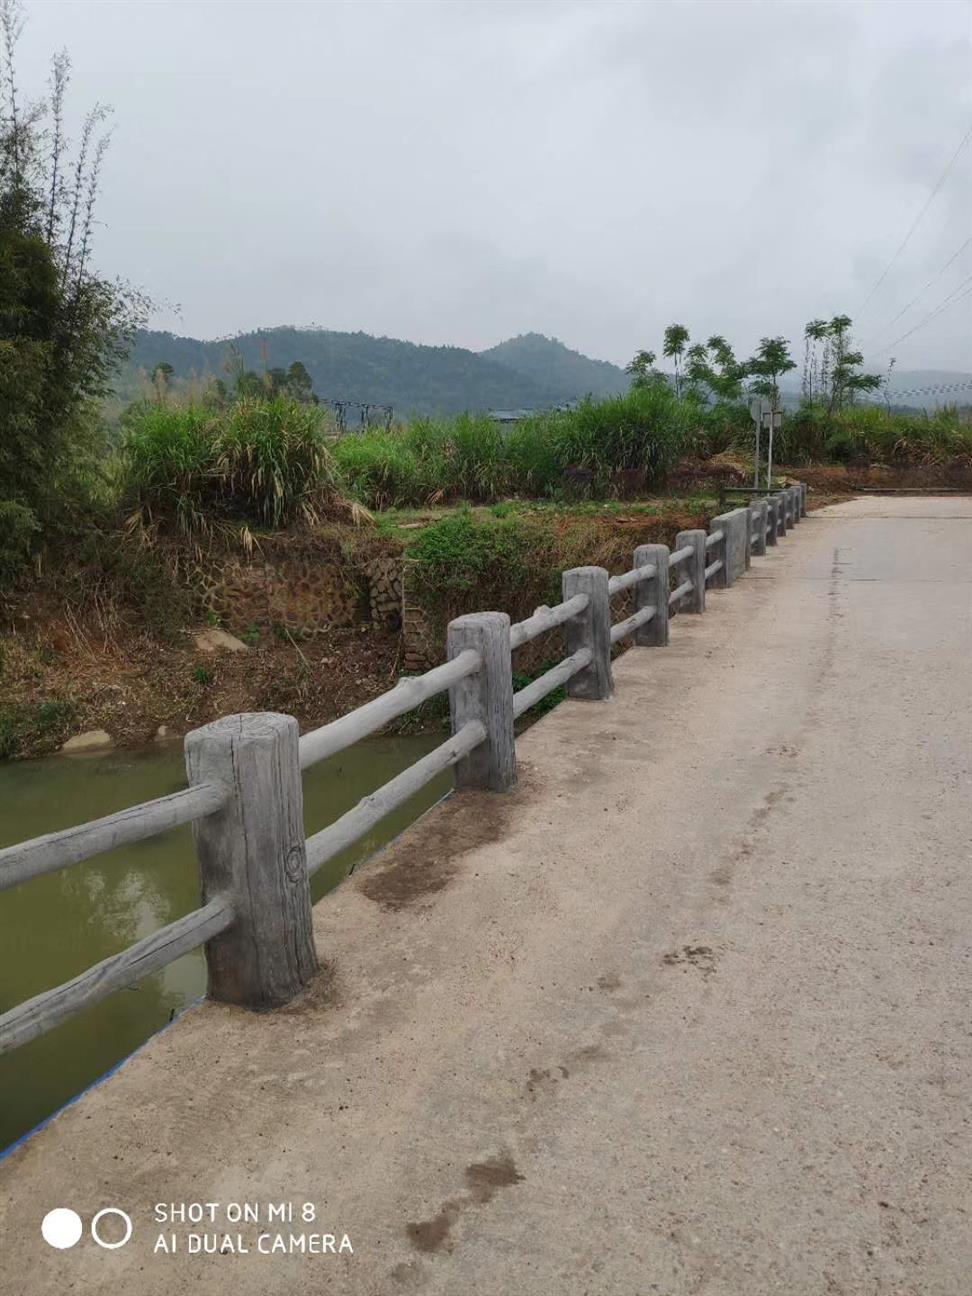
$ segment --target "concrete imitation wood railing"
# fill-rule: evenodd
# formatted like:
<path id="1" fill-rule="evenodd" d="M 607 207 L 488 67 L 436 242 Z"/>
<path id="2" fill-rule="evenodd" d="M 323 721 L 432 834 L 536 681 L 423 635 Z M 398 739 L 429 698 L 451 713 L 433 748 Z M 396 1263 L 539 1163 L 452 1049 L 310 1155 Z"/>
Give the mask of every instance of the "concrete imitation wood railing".
<path id="1" fill-rule="evenodd" d="M 287 1004 L 310 982 L 318 967 L 311 922 L 310 876 L 441 773 L 452 768 L 455 788 L 506 792 L 516 781 L 515 721 L 558 687 L 574 699 L 603 700 L 613 695 L 612 648 L 626 637 L 645 648 L 668 646 L 671 614 L 704 612 L 707 586 L 725 589 L 806 515 L 806 487 L 797 484 L 714 518 L 709 529 L 679 532 L 674 550 L 655 544 L 638 546 L 631 571 L 612 577 L 601 567 L 580 567 L 562 573 L 562 601 L 512 625 L 506 613 L 486 612 L 459 617 L 448 625 L 446 662 L 420 676 L 405 679 L 374 701 L 300 738 L 295 718 L 270 712 L 229 716 L 189 733 L 184 740 L 189 788 L 85 824 L 0 850 L 0 891 L 183 824 L 192 823 L 201 884 L 201 906 L 71 980 L 0 1015 L 0 1054 L 27 1043 L 73 1015 L 204 945 L 210 998 L 262 1011 Z M 452 736 L 317 834 L 304 838 L 301 771 L 374 733 L 399 716 L 448 691 Z M 512 654 L 519 646 L 562 627 L 566 656 L 519 692 L 513 689 Z M 612 623 L 611 599 L 629 591 L 635 611 Z"/>

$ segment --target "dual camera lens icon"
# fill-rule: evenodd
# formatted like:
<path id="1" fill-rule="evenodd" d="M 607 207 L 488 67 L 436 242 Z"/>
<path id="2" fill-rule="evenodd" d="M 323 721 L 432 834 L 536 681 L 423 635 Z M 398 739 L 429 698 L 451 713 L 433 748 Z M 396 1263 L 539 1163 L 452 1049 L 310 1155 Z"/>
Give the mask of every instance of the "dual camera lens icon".
<path id="1" fill-rule="evenodd" d="M 117 1249 L 125 1245 L 131 1238 L 133 1226 L 130 1216 L 120 1208 L 108 1207 L 100 1210 L 93 1217 L 90 1227 L 91 1237 L 102 1249 Z M 72 1209 L 61 1207 L 49 1211 L 42 1221 L 41 1230 L 44 1240 L 55 1249 L 66 1250 L 76 1245 L 83 1233 L 83 1223 L 79 1214 Z M 115 1217 L 122 1222 L 122 1235 L 119 1239 L 102 1236 L 101 1225 L 108 1217 Z M 113 1235 L 117 1230 L 114 1226 L 110 1231 Z"/>

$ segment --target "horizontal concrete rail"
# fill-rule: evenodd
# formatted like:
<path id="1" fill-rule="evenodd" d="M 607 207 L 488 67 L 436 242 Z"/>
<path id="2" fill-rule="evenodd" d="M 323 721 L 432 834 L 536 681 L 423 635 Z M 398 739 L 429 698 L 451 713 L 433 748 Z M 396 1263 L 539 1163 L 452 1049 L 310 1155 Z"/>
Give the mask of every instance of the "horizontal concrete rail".
<path id="1" fill-rule="evenodd" d="M 8 847 L 0 851 L 0 891 L 124 845 L 139 841 L 213 813 L 224 804 L 227 794 L 224 788 L 213 784 L 204 784 L 128 808 L 96 820 Z"/>
<path id="2" fill-rule="evenodd" d="M 655 606 L 646 606 L 633 614 L 623 621 L 611 626 L 611 643 L 615 644 L 633 633 L 641 627 L 648 624 L 656 614 L 657 610 Z"/>
<path id="3" fill-rule="evenodd" d="M 158 971 L 227 929 L 233 921 L 233 909 L 228 899 L 221 897 L 144 938 L 123 951 L 101 962 L 72 980 L 25 1002 L 0 1017 L 0 1054 L 25 1044 L 50 1030 L 68 1018 L 104 999 L 114 992 Z"/>
<path id="4" fill-rule="evenodd" d="M 304 735 L 299 739 L 300 766 L 302 770 L 349 747 L 362 738 L 378 731 L 392 720 L 414 709 L 429 699 L 449 690 L 459 680 L 478 671 L 482 662 L 477 653 L 470 650 L 450 661 L 419 676 L 400 679 L 393 689 L 337 720 Z"/>
<path id="5" fill-rule="evenodd" d="M 544 633 L 561 625 L 582 613 L 588 605 L 588 595 L 580 594 L 552 608 L 544 606 L 538 609 L 528 618 L 510 627 L 510 646 L 514 649 Z"/>
<path id="6" fill-rule="evenodd" d="M 556 689 L 565 685 L 571 678 L 591 663 L 591 650 L 583 648 L 562 661 L 513 695 L 513 718 L 518 718 Z"/>
<path id="7" fill-rule="evenodd" d="M 710 531 L 679 531 L 673 552 L 663 545 L 639 545 L 631 569 L 614 577 L 601 567 L 578 567 L 562 574 L 563 601 L 512 625 L 506 613 L 486 612 L 459 617 L 448 625 L 447 661 L 417 677 L 404 678 L 383 695 L 301 738 L 294 718 L 271 713 L 228 716 L 186 735 L 187 790 L 88 823 L 0 850 L 0 890 L 184 823 L 192 823 L 203 899 L 203 908 L 165 927 L 58 988 L 44 993 L 0 1016 L 0 1051 L 19 1046 L 106 996 L 205 945 L 210 997 L 259 1010 L 290 1002 L 310 981 L 318 967 L 311 926 L 310 877 L 438 775 L 452 768 L 454 787 L 503 791 L 517 778 L 514 721 L 560 686 L 574 699 L 601 701 L 613 694 L 612 649 L 631 635 L 639 647 L 667 647 L 670 611 L 704 613 L 707 580 L 727 587 L 749 567 L 753 547 L 758 557 L 805 514 L 805 487 L 794 485 L 712 520 Z M 301 770 L 343 750 L 444 691 L 449 693 L 452 736 L 310 839 L 304 838 Z M 567 656 L 516 693 L 512 685 L 512 653 L 523 644 L 562 626 Z M 612 625 L 610 597 L 631 590 L 633 614 Z"/>
<path id="8" fill-rule="evenodd" d="M 363 800 L 326 828 L 307 839 L 306 846 L 307 871 L 311 877 L 327 862 L 362 836 L 384 817 L 419 791 L 438 775 L 454 765 L 487 737 L 484 724 L 473 721 L 463 726 L 460 731 Z"/>
<path id="9" fill-rule="evenodd" d="M 634 586 L 643 581 L 651 579 L 656 573 L 656 568 L 650 564 L 641 567 L 637 567 L 621 575 L 610 578 L 608 585 L 610 596 Z"/>

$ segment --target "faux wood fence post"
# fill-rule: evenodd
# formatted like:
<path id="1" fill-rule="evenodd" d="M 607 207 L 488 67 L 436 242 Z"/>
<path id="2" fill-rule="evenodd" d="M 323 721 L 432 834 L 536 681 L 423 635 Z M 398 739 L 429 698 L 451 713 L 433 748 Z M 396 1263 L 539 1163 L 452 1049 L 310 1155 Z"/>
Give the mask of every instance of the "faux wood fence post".
<path id="1" fill-rule="evenodd" d="M 710 560 L 722 559 L 722 567 L 709 578 L 709 588 L 720 589 L 725 589 L 732 583 L 729 556 L 732 513 L 725 513 L 712 518 L 709 525 L 708 535 L 712 536 L 717 531 L 723 531 L 723 540 L 718 544 L 706 550 L 707 565 Z"/>
<path id="2" fill-rule="evenodd" d="M 766 542 L 768 546 L 776 546 L 778 542 L 778 500 L 771 495 L 764 500 L 766 507 L 767 529 Z"/>
<path id="3" fill-rule="evenodd" d="M 786 536 L 788 528 L 787 519 L 787 509 L 785 492 L 776 492 L 774 496 L 777 503 L 777 532 L 778 536 Z"/>
<path id="4" fill-rule="evenodd" d="M 801 516 L 806 518 L 807 514 L 807 494 L 808 488 L 806 482 L 800 484 L 800 494 Z"/>
<path id="5" fill-rule="evenodd" d="M 723 566 L 712 578 L 714 588 L 728 588 L 744 573 L 748 565 L 746 559 L 748 555 L 748 508 L 739 508 L 712 519 L 710 526 L 710 534 L 717 530 L 723 530 L 725 538 L 722 544 L 713 549 L 723 561 Z"/>
<path id="6" fill-rule="evenodd" d="M 755 543 L 751 545 L 751 552 L 756 556 L 765 556 L 767 545 L 768 509 L 767 500 L 761 500 L 752 504 L 749 511 L 750 533 L 755 533 Z"/>
<path id="7" fill-rule="evenodd" d="M 581 593 L 588 595 L 588 606 L 583 612 L 565 623 L 568 656 L 583 648 L 589 649 L 593 655 L 590 665 L 573 676 L 567 683 L 567 695 L 572 698 L 587 700 L 605 700 L 613 695 L 613 679 L 611 665 L 611 609 L 609 589 L 609 573 L 603 567 L 587 566 L 565 571 L 562 575 L 562 594 L 564 602 Z"/>
<path id="8" fill-rule="evenodd" d="M 787 487 L 787 493 L 789 509 L 789 524 L 794 527 L 799 522 L 800 516 L 798 497 L 798 487 L 794 486 Z"/>
<path id="9" fill-rule="evenodd" d="M 655 605 L 655 614 L 647 624 L 639 626 L 635 632 L 634 639 L 635 646 L 667 646 L 669 642 L 669 616 L 668 597 L 670 588 L 669 569 L 669 550 L 666 545 L 650 544 L 636 547 L 634 554 L 634 566 L 638 568 L 655 565 L 655 575 L 637 584 L 634 588 L 634 608 L 636 612 L 647 606 Z"/>
<path id="10" fill-rule="evenodd" d="M 692 580 L 692 590 L 679 601 L 676 611 L 682 613 L 703 613 L 705 606 L 706 531 L 702 530 L 691 530 L 677 533 L 675 544 L 676 550 L 686 547 L 693 548 L 693 554 L 688 560 L 675 568 L 674 580 L 676 587 L 686 580 Z"/>
<path id="11" fill-rule="evenodd" d="M 486 729 L 486 739 L 455 765 L 455 785 L 459 788 L 501 792 L 509 789 L 516 782 L 516 762 L 513 718 L 513 695 L 509 615 L 501 612 L 483 612 L 459 617 L 449 623 L 447 635 L 447 656 L 450 661 L 467 648 L 479 653 L 482 664 L 477 672 L 458 681 L 449 691 L 453 733 L 470 721 L 479 721 Z"/>
<path id="12" fill-rule="evenodd" d="M 231 927 L 205 944 L 209 997 L 263 1011 L 288 1003 L 306 987 L 317 970 L 305 849 L 297 720 L 274 712 L 230 715 L 189 733 L 184 741 L 189 784 L 219 783 L 231 791 L 224 809 L 193 823 L 204 902 L 225 894 L 232 902 L 235 918 Z"/>

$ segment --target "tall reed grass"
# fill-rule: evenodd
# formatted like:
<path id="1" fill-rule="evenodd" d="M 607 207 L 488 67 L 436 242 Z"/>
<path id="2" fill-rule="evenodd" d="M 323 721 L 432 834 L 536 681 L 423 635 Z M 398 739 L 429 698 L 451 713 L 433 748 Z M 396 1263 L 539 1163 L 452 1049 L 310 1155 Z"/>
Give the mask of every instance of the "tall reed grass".
<path id="1" fill-rule="evenodd" d="M 418 506 L 454 501 L 487 502 L 514 495 L 552 499 L 581 489 L 587 495 L 614 494 L 617 474 L 632 470 L 642 474 L 645 488 L 657 487 L 692 442 L 700 424 L 699 407 L 678 399 L 667 388 L 635 389 L 623 396 L 600 402 L 587 399 L 577 409 L 536 414 L 507 429 L 485 415 L 463 415 L 453 419 L 421 419 L 383 431 L 373 431 L 341 439 L 334 446 L 334 459 L 352 494 L 374 508 Z"/>
<path id="2" fill-rule="evenodd" d="M 277 529 L 297 520 L 314 521 L 341 497 L 340 481 L 327 440 L 325 417 L 318 408 L 281 398 L 244 400 L 222 411 L 193 403 L 182 407 L 159 405 L 147 407 L 134 419 L 121 449 L 123 487 L 132 502 L 149 521 L 172 521 L 186 534 L 197 535 L 222 522 L 244 522 Z"/>

